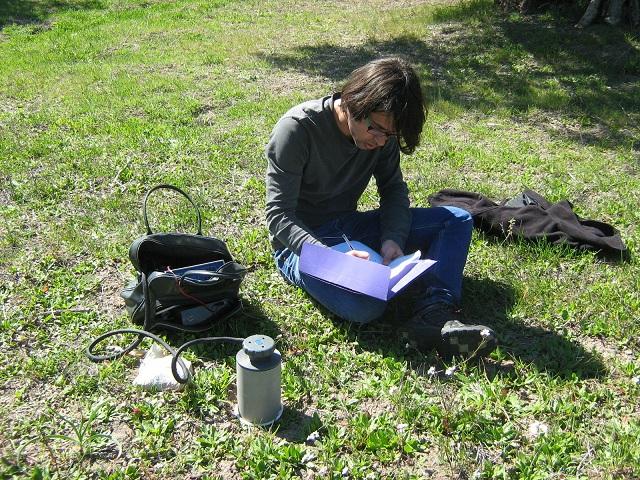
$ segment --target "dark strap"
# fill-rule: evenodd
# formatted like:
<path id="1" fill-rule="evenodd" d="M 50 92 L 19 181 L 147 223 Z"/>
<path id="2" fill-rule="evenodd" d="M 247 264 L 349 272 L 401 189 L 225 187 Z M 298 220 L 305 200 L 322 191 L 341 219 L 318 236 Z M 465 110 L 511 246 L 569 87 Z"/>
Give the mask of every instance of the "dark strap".
<path id="1" fill-rule="evenodd" d="M 144 310 L 144 317 L 143 328 L 146 332 L 151 330 L 152 322 L 155 318 L 155 298 L 151 300 L 150 296 L 148 280 L 146 273 L 141 272 L 141 279 L 143 286 Z"/>
<path id="2" fill-rule="evenodd" d="M 153 233 L 151 229 L 148 221 L 147 212 L 147 202 L 150 195 L 153 192 L 160 189 L 166 189 L 173 190 L 181 194 L 191 203 L 194 208 L 196 212 L 198 229 L 197 230 L 197 235 L 202 235 L 202 223 L 200 211 L 195 203 L 189 195 L 179 188 L 172 185 L 166 184 L 161 184 L 154 187 L 147 192 L 144 198 L 143 205 L 143 216 L 148 235 L 151 235 Z"/>

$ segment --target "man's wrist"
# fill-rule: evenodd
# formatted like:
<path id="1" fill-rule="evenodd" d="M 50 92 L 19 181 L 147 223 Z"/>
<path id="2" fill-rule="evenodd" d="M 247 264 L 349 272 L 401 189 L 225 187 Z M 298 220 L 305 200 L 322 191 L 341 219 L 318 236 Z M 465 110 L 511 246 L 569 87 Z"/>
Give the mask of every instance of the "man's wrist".
<path id="1" fill-rule="evenodd" d="M 385 236 L 387 237 L 382 240 L 381 245 L 383 245 L 387 241 L 392 241 L 399 247 L 404 250 L 404 247 L 406 242 L 406 238 L 402 238 L 398 236 Z"/>

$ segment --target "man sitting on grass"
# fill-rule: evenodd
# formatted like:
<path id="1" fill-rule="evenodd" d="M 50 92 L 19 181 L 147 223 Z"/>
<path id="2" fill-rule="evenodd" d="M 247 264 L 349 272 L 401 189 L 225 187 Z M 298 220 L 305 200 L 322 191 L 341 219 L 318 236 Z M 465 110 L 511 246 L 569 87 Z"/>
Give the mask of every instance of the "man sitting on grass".
<path id="1" fill-rule="evenodd" d="M 343 242 L 343 235 L 379 251 L 386 264 L 407 252 L 419 250 L 438 262 L 419 280 L 420 295 L 415 304 L 413 315 L 403 325 L 402 330 L 410 342 L 422 350 L 437 349 L 443 355 L 488 355 L 497 344 L 494 332 L 486 326 L 464 324 L 457 320 L 463 273 L 469 247 L 473 222 L 468 212 L 454 207 L 410 208 L 407 187 L 400 168 L 400 151 L 410 155 L 418 145 L 425 118 L 425 108 L 419 80 L 413 68 L 401 58 L 381 58 L 352 71 L 341 92 L 301 104 L 291 109 L 277 122 L 266 148 L 268 163 L 266 216 L 277 267 L 287 281 L 302 288 L 331 312 L 351 322 L 367 323 L 381 316 L 386 308 L 386 302 L 332 285 L 304 274 L 298 268 L 302 245 L 306 242 L 330 247 Z M 380 202 L 379 209 L 357 212 L 357 203 L 373 175 L 376 181 Z M 369 255 L 366 251 L 354 250 L 347 253 L 367 261 Z"/>

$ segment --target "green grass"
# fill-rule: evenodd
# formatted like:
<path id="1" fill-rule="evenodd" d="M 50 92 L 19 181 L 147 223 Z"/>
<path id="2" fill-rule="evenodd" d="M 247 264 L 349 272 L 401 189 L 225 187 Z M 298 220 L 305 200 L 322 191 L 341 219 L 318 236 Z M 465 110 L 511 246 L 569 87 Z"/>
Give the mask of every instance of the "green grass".
<path id="1" fill-rule="evenodd" d="M 0 13 L 0 478 L 121 479 L 186 478 L 640 478 L 640 383 L 640 269 L 638 265 L 640 209 L 640 41 L 634 32 L 597 26 L 581 32 L 571 26 L 577 20 L 554 12 L 535 17 L 498 14 L 488 0 L 452 3 L 402 2 L 337 2 L 161 0 L 3 1 Z M 385 53 L 409 57 L 423 77 L 431 106 L 421 148 L 402 162 L 414 205 L 426 206 L 428 195 L 444 187 L 477 191 L 502 200 L 530 187 L 552 200 L 571 199 L 579 215 L 615 224 L 633 254 L 629 263 L 607 263 L 589 253 L 474 234 L 463 286 L 463 315 L 495 327 L 502 345 L 487 362 L 450 364 L 409 349 L 395 333 L 403 308 L 392 309 L 383 320 L 359 329 L 337 321 L 279 278 L 271 259 L 264 222 L 263 147 L 275 122 L 291 105 L 335 91 L 353 67 Z M 202 207 L 204 232 L 225 239 L 237 260 L 252 268 L 240 291 L 249 314 L 237 316 L 214 333 L 236 335 L 264 333 L 275 337 L 283 354 L 283 419 L 273 430 L 245 431 L 234 418 L 234 350 L 228 347 L 201 347 L 188 354 L 196 369 L 195 384 L 184 393 L 145 393 L 131 385 L 139 360 L 135 356 L 97 366 L 84 358 L 84 349 L 97 334 L 129 324 L 118 293 L 133 272 L 126 255 L 131 241 L 144 233 L 139 204 L 145 191 L 159 182 L 183 186 Z M 153 204 L 153 228 L 193 230 L 193 216 L 186 203 L 161 194 Z M 372 188 L 362 198 L 363 209 L 378 204 Z M 320 439 L 309 445 L 305 438 L 317 430 Z M 176 346 L 190 337 L 168 336 Z"/>

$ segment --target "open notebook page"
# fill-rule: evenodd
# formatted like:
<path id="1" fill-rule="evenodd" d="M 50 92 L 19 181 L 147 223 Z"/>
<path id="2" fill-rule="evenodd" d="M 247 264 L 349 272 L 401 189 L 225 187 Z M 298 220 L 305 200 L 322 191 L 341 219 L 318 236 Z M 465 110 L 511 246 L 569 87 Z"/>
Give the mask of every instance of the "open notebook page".
<path id="1" fill-rule="evenodd" d="M 421 252 L 419 250 L 413 253 L 395 259 L 389 263 L 390 273 L 390 287 L 392 287 L 409 271 L 413 268 L 421 256 Z M 363 243 L 356 241 L 351 241 L 352 246 L 357 250 L 365 251 L 369 253 L 369 261 L 382 264 L 383 258 L 380 254 Z M 330 248 L 345 253 L 352 249 L 345 243 L 341 243 Z"/>

